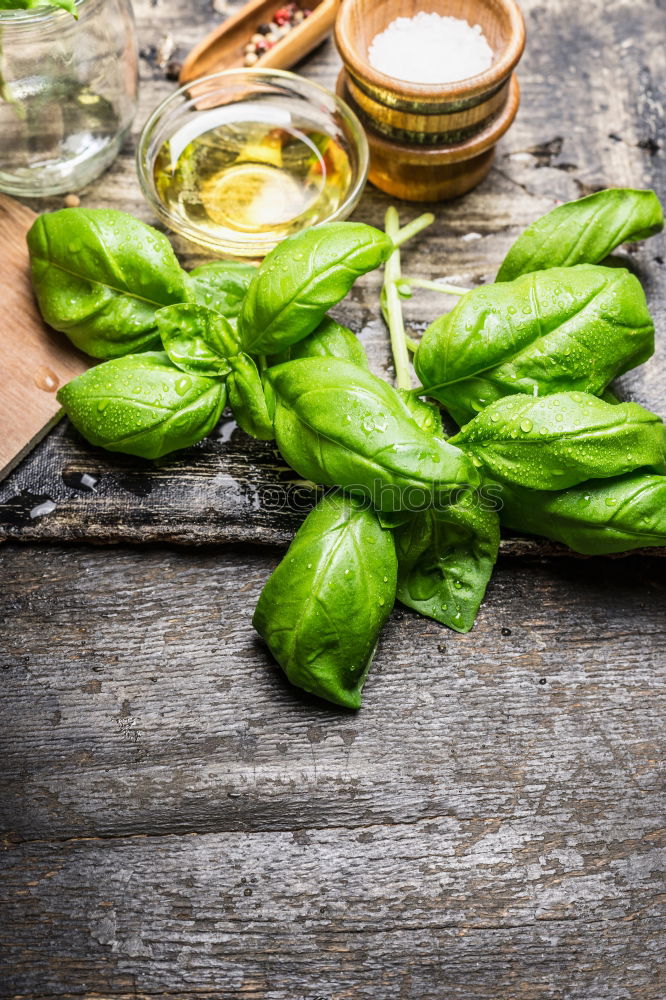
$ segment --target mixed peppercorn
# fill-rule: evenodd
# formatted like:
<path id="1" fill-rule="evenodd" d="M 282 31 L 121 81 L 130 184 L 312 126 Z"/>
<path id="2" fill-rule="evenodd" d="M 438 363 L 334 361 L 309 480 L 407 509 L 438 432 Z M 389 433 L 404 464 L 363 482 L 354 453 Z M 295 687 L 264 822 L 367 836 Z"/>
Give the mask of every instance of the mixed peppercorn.
<path id="1" fill-rule="evenodd" d="M 269 50 L 295 27 L 304 21 L 313 12 L 307 8 L 301 8 L 295 3 L 289 3 L 274 12 L 272 21 L 259 25 L 255 33 L 245 47 L 244 64 L 248 66 L 253 66 L 263 54 Z"/>

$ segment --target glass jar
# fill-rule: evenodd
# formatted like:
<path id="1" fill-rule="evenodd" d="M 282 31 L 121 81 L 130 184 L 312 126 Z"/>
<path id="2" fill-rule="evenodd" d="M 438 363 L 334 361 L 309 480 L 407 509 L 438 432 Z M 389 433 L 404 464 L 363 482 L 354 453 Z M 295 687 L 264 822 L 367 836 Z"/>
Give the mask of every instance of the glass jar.
<path id="1" fill-rule="evenodd" d="M 77 20 L 65 10 L 46 6 L 29 10 L 0 10 L 0 190 L 23 197 L 52 195 L 81 189 L 113 162 L 129 129 L 136 110 L 138 79 L 137 45 L 133 15 L 129 0 L 76 0 Z"/>

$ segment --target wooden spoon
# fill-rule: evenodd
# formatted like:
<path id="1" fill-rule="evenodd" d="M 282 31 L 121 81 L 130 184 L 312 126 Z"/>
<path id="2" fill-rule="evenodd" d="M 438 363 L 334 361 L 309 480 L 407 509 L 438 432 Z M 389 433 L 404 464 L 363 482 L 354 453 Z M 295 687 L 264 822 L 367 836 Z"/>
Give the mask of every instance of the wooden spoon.
<path id="1" fill-rule="evenodd" d="M 251 0 L 240 11 L 215 29 L 191 50 L 183 63 L 179 78 L 182 85 L 196 78 L 224 70 L 244 66 L 245 46 L 260 25 L 271 21 L 275 12 L 285 5 L 286 0 Z M 275 68 L 286 69 L 294 65 L 323 41 L 333 26 L 341 0 L 303 0 L 303 6 L 312 10 L 311 14 L 258 59 L 251 68 Z"/>

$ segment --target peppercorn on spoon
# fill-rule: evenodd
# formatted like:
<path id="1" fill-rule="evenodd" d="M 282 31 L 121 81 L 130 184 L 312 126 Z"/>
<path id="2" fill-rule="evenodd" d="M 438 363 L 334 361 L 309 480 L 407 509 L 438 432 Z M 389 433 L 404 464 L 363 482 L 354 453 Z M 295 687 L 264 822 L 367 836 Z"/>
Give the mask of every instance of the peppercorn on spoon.
<path id="1" fill-rule="evenodd" d="M 186 84 L 197 78 L 227 69 L 246 66 L 246 46 L 261 27 L 273 21 L 276 14 L 289 5 L 283 0 L 252 0 L 237 13 L 215 29 L 193 48 L 184 61 L 180 74 L 180 84 Z M 342 0 L 304 0 L 296 6 L 311 11 L 302 21 L 290 27 L 289 31 L 251 63 L 252 68 L 269 68 L 288 69 L 319 45 L 331 31 Z"/>

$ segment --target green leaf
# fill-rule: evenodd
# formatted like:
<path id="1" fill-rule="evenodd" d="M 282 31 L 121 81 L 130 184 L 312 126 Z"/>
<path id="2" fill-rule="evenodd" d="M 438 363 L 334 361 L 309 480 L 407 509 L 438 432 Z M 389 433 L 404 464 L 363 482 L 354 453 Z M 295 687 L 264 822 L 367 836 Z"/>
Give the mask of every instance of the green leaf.
<path id="1" fill-rule="evenodd" d="M 238 425 L 247 433 L 260 440 L 274 440 L 273 421 L 269 412 L 261 379 L 255 363 L 247 354 L 243 353 L 230 359 L 231 373 L 227 381 L 228 401 Z"/>
<path id="2" fill-rule="evenodd" d="M 89 442 L 109 450 L 155 459 L 177 449 L 189 447 L 207 435 L 218 421 L 225 404 L 226 392 L 223 380 L 187 375 L 172 365 L 167 355 L 161 352 L 146 352 L 111 360 L 90 369 L 61 388 L 56 396 L 73 424 Z"/>
<path id="3" fill-rule="evenodd" d="M 243 262 L 221 260 L 208 262 L 192 270 L 186 275 L 187 295 L 188 299 L 200 305 L 214 309 L 229 319 L 236 318 L 240 312 L 242 303 L 250 283 L 257 273 L 257 267 Z"/>
<path id="4" fill-rule="evenodd" d="M 191 303 L 164 307 L 156 314 L 164 348 L 173 364 L 186 373 L 211 377 L 228 375 L 227 383 L 228 401 L 239 426 L 254 437 L 263 440 L 273 440 L 272 419 L 268 410 L 261 378 L 254 360 L 243 352 L 239 353 L 239 346 L 235 334 L 226 318 L 212 309 Z"/>
<path id="5" fill-rule="evenodd" d="M 214 377 L 227 375 L 231 370 L 228 358 L 238 353 L 238 342 L 227 320 L 214 310 L 194 304 L 183 303 L 164 307 L 156 312 L 156 322 L 163 346 L 173 364 L 181 370 L 189 374 Z"/>
<path id="6" fill-rule="evenodd" d="M 393 245 L 385 234 L 374 228 L 360 223 L 339 222 L 322 224 L 285 239 L 268 254 L 251 283 L 241 309 L 238 327 L 244 349 L 251 354 L 274 354 L 299 341 L 315 330 L 328 310 L 345 296 L 358 276 L 378 267 L 388 256 Z"/>
<path id="7" fill-rule="evenodd" d="M 400 511 L 386 512 L 381 510 L 376 512 L 380 525 L 384 528 L 394 531 L 406 524 L 413 518 L 417 516 L 421 512 L 405 511 Z"/>
<path id="8" fill-rule="evenodd" d="M 499 518 L 496 511 L 484 506 L 484 501 L 476 491 L 472 491 L 453 505 L 440 510 L 428 509 L 418 514 L 395 532 L 395 537 L 399 568 L 397 597 L 403 604 L 460 632 L 468 632 L 472 627 L 496 561 L 499 547 Z"/>
<path id="9" fill-rule="evenodd" d="M 0 10 L 29 10 L 50 7 L 63 9 L 78 19 L 75 0 L 0 0 Z"/>
<path id="10" fill-rule="evenodd" d="M 162 306 L 185 300 L 185 278 L 168 240 L 159 232 L 124 213 L 108 209 L 67 208 L 37 217 L 27 236 L 34 288 L 42 315 L 53 328 L 66 334 L 75 346 L 96 358 L 117 357 L 159 344 L 155 314 Z"/>
<path id="11" fill-rule="evenodd" d="M 588 479 L 614 477 L 644 466 L 658 472 L 666 471 L 666 430 L 661 419 L 634 403 L 608 403 L 588 394 L 574 392 L 534 398 L 518 395 L 499 400 L 488 407 L 449 441 L 463 449 L 479 467 L 483 467 L 491 476 L 534 489 L 556 490 L 573 486 Z"/>
<path id="12" fill-rule="evenodd" d="M 376 509 L 384 511 L 415 510 L 428 506 L 434 497 L 446 494 L 457 485 L 478 483 L 478 473 L 460 450 L 420 429 L 403 399 L 396 390 L 369 372 L 347 362 L 318 358 L 287 362 L 267 371 L 266 376 L 275 396 L 274 430 L 278 446 L 285 460 L 303 477 L 324 485 L 338 485 L 371 498 Z"/>
<path id="13" fill-rule="evenodd" d="M 601 394 L 612 379 L 650 358 L 654 348 L 654 328 L 639 281 L 625 269 L 582 265 L 570 268 L 556 268 L 519 277 L 515 281 L 481 287 L 467 293 L 447 316 L 439 318 L 426 330 L 415 356 L 414 366 L 427 394 L 441 401 L 460 425 L 496 399 L 518 393 L 541 396 L 561 391 L 574 390 Z"/>
<path id="14" fill-rule="evenodd" d="M 326 316 L 315 330 L 302 340 L 290 346 L 279 354 L 270 358 L 270 364 L 275 365 L 287 361 L 315 357 L 326 357 L 344 360 L 368 369 L 368 361 L 364 348 L 353 332 L 330 317 Z"/>
<path id="15" fill-rule="evenodd" d="M 398 390 L 398 392 L 417 425 L 425 432 L 433 436 L 446 437 L 443 429 L 441 412 L 435 403 L 421 399 L 408 390 Z"/>
<path id="16" fill-rule="evenodd" d="M 568 546 L 576 552 L 590 555 L 623 552 L 638 548 L 666 545 L 666 477 L 638 471 L 615 478 L 590 481 L 559 492 L 534 491 L 505 483 L 501 484 L 502 507 L 500 515 L 503 524 L 518 531 L 540 535 Z"/>
<path id="17" fill-rule="evenodd" d="M 324 498 L 308 516 L 296 535 L 287 553 L 264 587 L 253 618 L 253 625 L 265 641 L 292 684 L 336 704 L 355 709 L 360 708 L 362 687 L 373 656 L 379 634 L 389 615 L 395 599 L 397 565 L 392 534 L 381 528 L 374 513 L 361 501 L 336 493 Z"/>
<path id="18" fill-rule="evenodd" d="M 595 264 L 604 259 L 620 244 L 644 239 L 662 230 L 664 222 L 662 208 L 656 195 L 652 190 L 608 189 L 559 206 L 536 221 L 521 234 L 511 248 L 498 272 L 497 282 L 510 281 L 523 274 L 547 268 L 588 263 Z"/>

